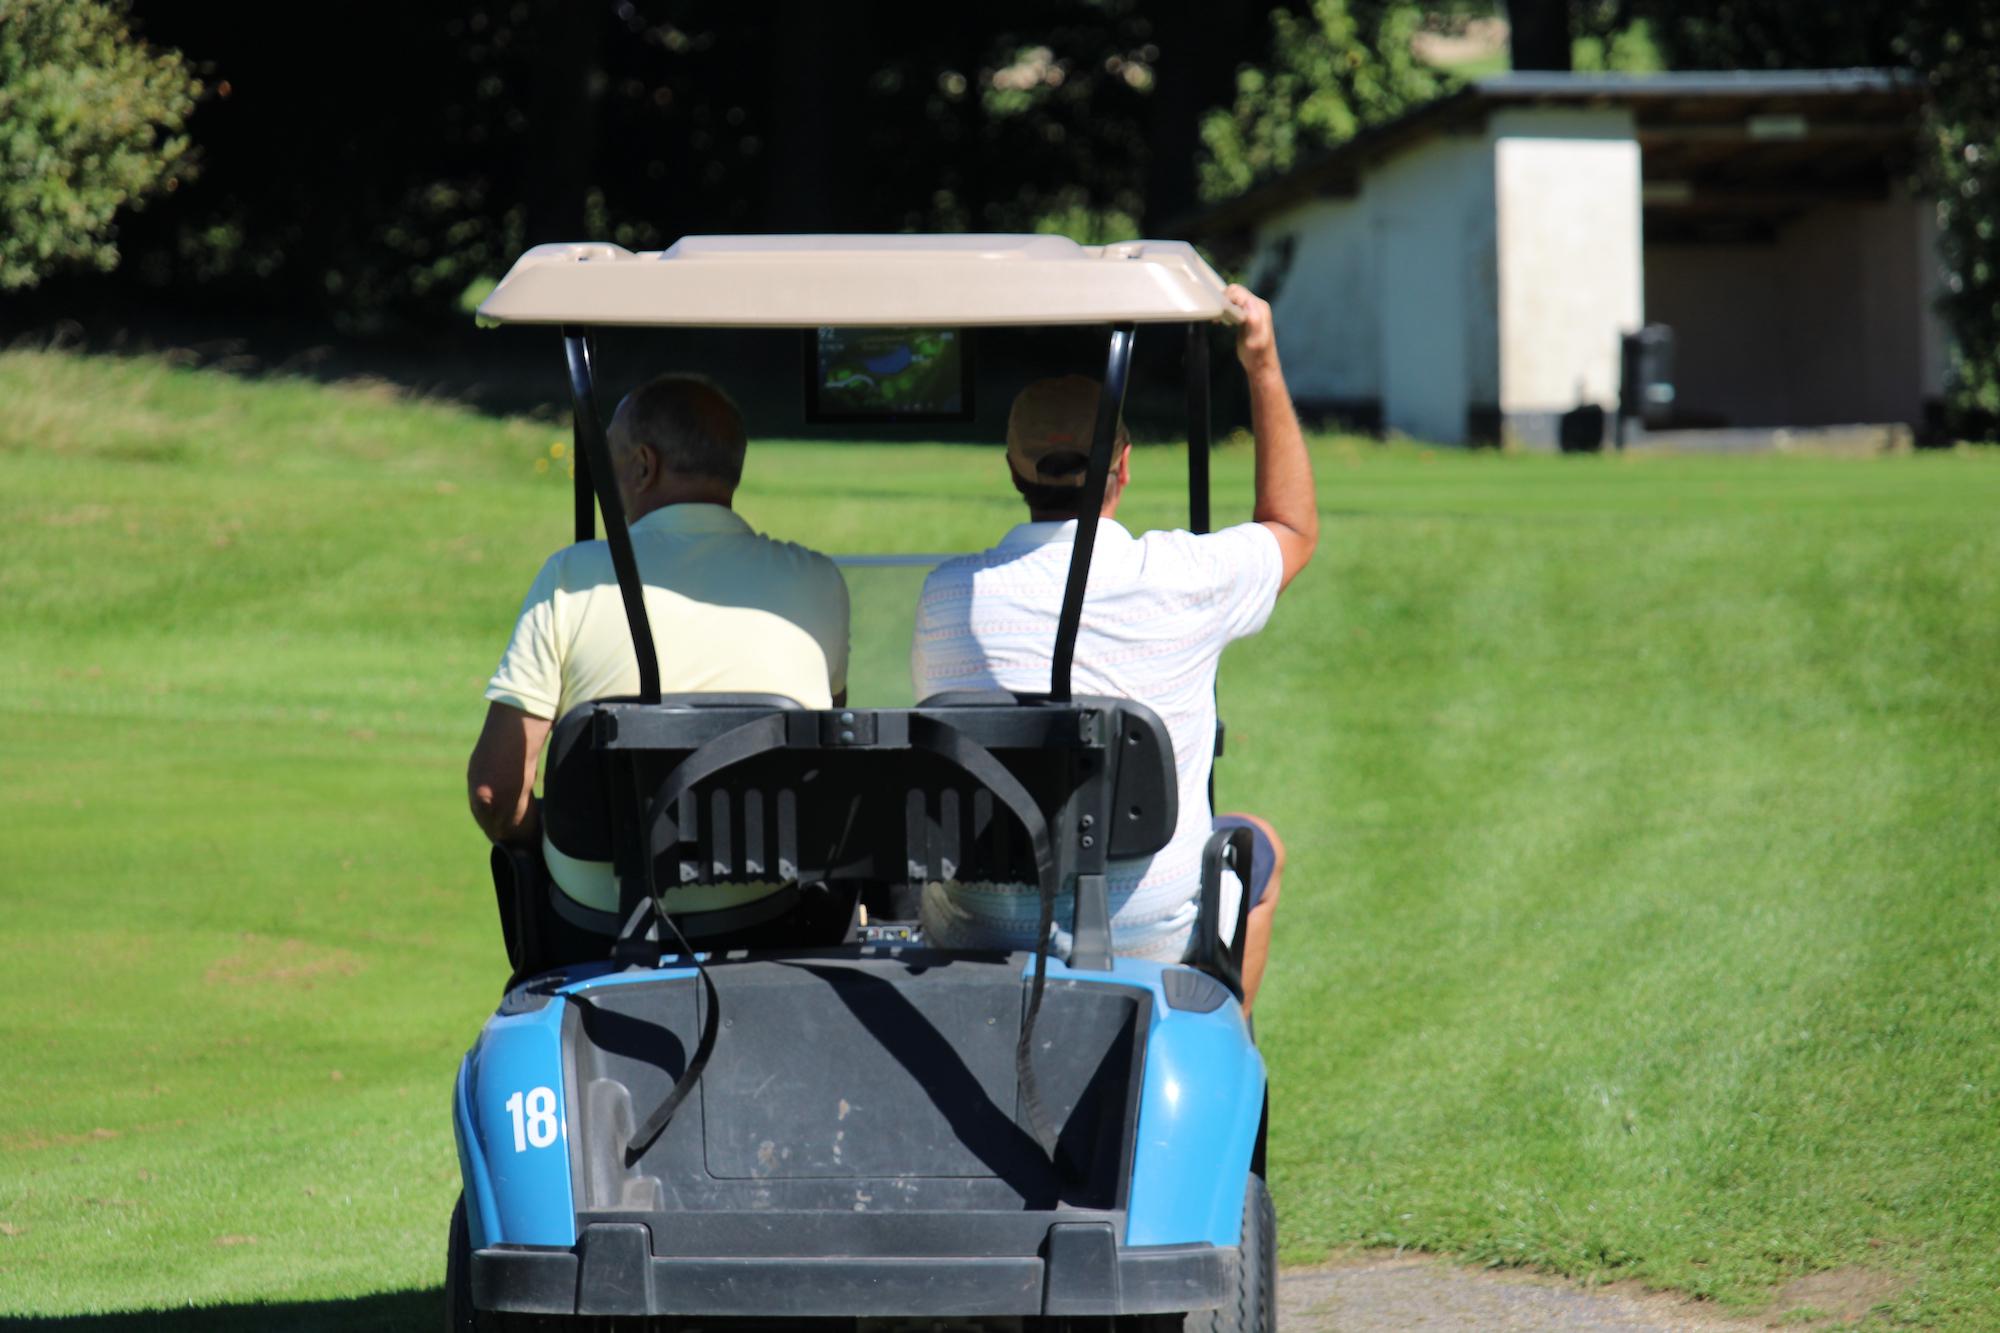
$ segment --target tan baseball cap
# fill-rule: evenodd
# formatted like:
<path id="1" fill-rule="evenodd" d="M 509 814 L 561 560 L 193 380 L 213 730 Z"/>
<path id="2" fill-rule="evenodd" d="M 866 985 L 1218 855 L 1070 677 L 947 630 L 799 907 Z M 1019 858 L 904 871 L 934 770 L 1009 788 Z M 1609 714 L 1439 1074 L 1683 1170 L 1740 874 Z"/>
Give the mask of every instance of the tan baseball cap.
<path id="1" fill-rule="evenodd" d="M 1084 486 L 1100 391 L 1098 381 L 1080 374 L 1032 382 L 1015 397 L 1008 418 L 1007 455 L 1011 469 L 1025 482 L 1046 486 Z M 1118 441 L 1125 441 L 1123 421 L 1118 424 Z"/>

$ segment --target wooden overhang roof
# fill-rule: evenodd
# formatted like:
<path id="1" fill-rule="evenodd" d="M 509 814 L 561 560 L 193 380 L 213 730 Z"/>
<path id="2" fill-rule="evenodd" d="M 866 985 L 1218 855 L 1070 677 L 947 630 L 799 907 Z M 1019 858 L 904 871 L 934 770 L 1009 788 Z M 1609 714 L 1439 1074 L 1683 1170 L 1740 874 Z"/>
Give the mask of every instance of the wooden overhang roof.
<path id="1" fill-rule="evenodd" d="M 1633 114 L 1641 161 L 1649 235 L 1686 226 L 1698 232 L 1712 219 L 1726 225 L 1777 220 L 1829 199 L 1881 197 L 1912 162 L 1923 93 L 1916 81 L 1897 70 L 1851 69 L 1820 71 L 1680 72 L 1640 75 L 1521 72 L 1480 79 L 1316 156 L 1291 171 L 1194 216 L 1172 231 L 1213 242 L 1239 235 L 1272 214 L 1311 199 L 1354 197 L 1368 168 L 1433 135 L 1482 127 L 1492 111 L 1517 107 L 1629 108 Z"/>

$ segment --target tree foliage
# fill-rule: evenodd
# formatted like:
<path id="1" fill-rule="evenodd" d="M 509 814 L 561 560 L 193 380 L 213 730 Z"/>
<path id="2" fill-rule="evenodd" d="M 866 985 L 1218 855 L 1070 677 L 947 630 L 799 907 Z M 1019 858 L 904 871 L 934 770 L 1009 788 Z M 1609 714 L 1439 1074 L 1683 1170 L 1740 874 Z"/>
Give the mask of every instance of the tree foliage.
<path id="1" fill-rule="evenodd" d="M 584 236 L 649 247 L 691 232 L 749 230 L 1053 229 L 1088 239 L 1172 228 L 1200 198 L 1222 198 L 1443 91 L 1450 80 L 1420 60 L 1410 41 L 1421 24 L 1495 10 L 1491 0 L 1245 0 L 1205 7 L 1154 0 L 1021 0 L 1006 6 L 940 5 L 934 0 L 781 0 L 726 7 L 695 0 L 455 0 L 448 6 L 353 0 L 323 13 L 302 42 L 293 8 L 248 0 L 0 0 L 0 287 L 23 285 L 62 260 L 106 267 L 122 252 L 119 283 L 349 326 L 456 317 L 459 297 L 534 241 Z M 2000 123 L 1992 82 L 2000 13 L 1993 0 L 1912 0 L 1890 7 L 1789 0 L 1566 0 L 1543 0 L 1573 17 L 1575 35 L 1602 48 L 1591 64 L 1711 68 L 1901 64 L 1930 87 L 1934 149 L 1923 169 L 1944 221 L 1947 299 L 1967 402 L 2000 413 Z M 130 37 L 127 5 L 152 42 L 187 52 L 191 67 Z M 201 145 L 203 172 L 189 179 L 187 138 Z M 214 90 L 195 107 L 196 73 Z"/>
<path id="2" fill-rule="evenodd" d="M 1419 6 L 1375 0 L 1313 0 L 1307 12 L 1273 11 L 1269 62 L 1265 67 L 1248 66 L 1239 73 L 1234 104 L 1207 117 L 1202 126 L 1201 192 L 1209 200 L 1230 197 L 1262 179 L 1289 169 L 1306 153 L 1344 141 L 1368 125 L 1389 119 L 1441 92 L 1444 77 L 1413 54 L 1412 41 L 1423 19 Z"/>
<path id="3" fill-rule="evenodd" d="M 1957 379 L 1968 418 L 1961 426 L 2000 438 L 2000 221 L 2000 97 L 1995 94 L 1995 61 L 2000 58 L 2000 7 L 1966 5 L 1955 15 L 1939 4 L 1919 6 L 1897 38 L 1898 49 L 1926 78 L 1932 91 L 1931 120 L 1936 149 L 1926 169 L 1939 204 L 1945 284 L 1944 309 L 1955 335 Z"/>
<path id="4" fill-rule="evenodd" d="M 33 286 L 59 265 L 85 264 L 109 271 L 118 261 L 114 220 L 119 211 L 177 187 L 191 172 L 189 140 L 181 131 L 201 90 L 177 52 L 153 50 L 131 33 L 126 0 L 8 0 L 0 9 L 0 291 Z"/>
<path id="5" fill-rule="evenodd" d="M 1228 98 L 1238 64 L 1260 53 L 1275 0 L 1252 0 L 1207 10 L 1146 0 L 1022 0 L 1004 7 L 939 5 L 933 0 L 782 0 L 729 7 L 688 0 L 470 0 L 414 9 L 403 0 L 347 0 L 300 43 L 293 12 L 264 0 L 132 0 L 154 38 L 180 47 L 215 89 L 190 124 L 205 161 L 202 178 L 127 228 L 120 281 L 179 296 L 195 293 L 276 314 L 331 315 L 348 328 L 455 317 L 458 297 L 535 241 L 589 237 L 646 248 L 702 231 L 970 229 L 1063 231 L 1088 239 L 1170 224 L 1195 202 L 1195 157 L 1201 113 Z"/>

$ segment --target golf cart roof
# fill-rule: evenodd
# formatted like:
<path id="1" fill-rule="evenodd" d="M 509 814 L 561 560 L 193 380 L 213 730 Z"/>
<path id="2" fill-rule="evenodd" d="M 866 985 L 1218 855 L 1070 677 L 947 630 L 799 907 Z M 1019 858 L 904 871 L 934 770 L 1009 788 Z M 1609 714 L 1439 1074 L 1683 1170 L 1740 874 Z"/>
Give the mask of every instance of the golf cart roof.
<path id="1" fill-rule="evenodd" d="M 685 237 L 664 251 L 635 253 L 608 243 L 543 244 L 526 252 L 479 308 L 480 317 L 502 324 L 804 328 L 827 326 L 1005 326 L 1237 320 L 1217 273 L 1186 242 L 1139 240 L 1093 247 L 1050 235 L 771 235 Z"/>

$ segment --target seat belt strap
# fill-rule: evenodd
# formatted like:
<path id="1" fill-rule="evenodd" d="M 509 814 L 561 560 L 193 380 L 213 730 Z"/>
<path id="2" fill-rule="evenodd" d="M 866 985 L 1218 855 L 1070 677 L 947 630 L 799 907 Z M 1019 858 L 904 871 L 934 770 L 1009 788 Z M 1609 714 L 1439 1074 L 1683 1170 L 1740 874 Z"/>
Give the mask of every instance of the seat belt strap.
<path id="1" fill-rule="evenodd" d="M 988 789 L 1021 824 L 1030 842 L 1037 873 L 1040 907 L 1033 980 L 1016 1052 L 1017 1079 L 1030 1132 L 1053 1161 L 1058 1141 L 1042 1101 L 1032 1059 L 1032 1040 L 1045 988 L 1047 955 L 1057 889 L 1055 859 L 1048 821 L 1026 787 L 987 749 L 948 724 L 922 713 L 909 717 L 909 748 L 939 756 Z M 656 856 L 668 846 L 657 836 L 661 820 L 695 784 L 768 751 L 787 748 L 789 735 L 784 714 L 772 714 L 726 732 L 696 749 L 671 771 L 646 805 L 643 823 L 645 846 L 643 874 L 647 902 L 693 963 L 705 989 L 707 1011 L 695 1053 L 667 1096 L 635 1132 L 626 1146 L 627 1165 L 636 1161 L 664 1129 L 702 1075 L 713 1052 L 719 1024 L 719 995 L 707 970 L 665 909 L 655 882 Z"/>
<path id="2" fill-rule="evenodd" d="M 669 773 L 644 808 L 642 828 L 645 832 L 649 889 L 654 859 L 672 843 L 659 837 L 662 820 L 696 784 L 759 755 L 787 747 L 789 737 L 786 714 L 775 711 L 725 732 L 695 749 Z"/>
<path id="3" fill-rule="evenodd" d="M 703 986 L 706 1001 L 703 1022 L 696 1048 L 683 1072 L 667 1095 L 632 1135 L 625 1148 L 625 1166 L 632 1167 L 665 1128 L 702 1076 L 714 1051 L 719 1025 L 719 994 L 710 974 L 670 917 L 662 913 L 660 917 L 693 965 Z"/>
<path id="4" fill-rule="evenodd" d="M 987 749 L 950 725 L 928 715 L 916 714 L 909 719 L 910 747 L 940 756 L 983 785 L 1011 812 L 1029 837 L 1037 871 L 1040 905 L 1036 937 L 1034 973 L 1016 1052 L 1017 1079 L 1030 1132 L 1053 1162 L 1057 1152 L 1057 1133 L 1050 1123 L 1039 1089 L 1033 1062 L 1033 1035 L 1045 991 L 1047 958 L 1057 890 L 1055 859 L 1047 819 L 1024 785 Z"/>
<path id="5" fill-rule="evenodd" d="M 667 1095 L 635 1131 L 625 1147 L 626 1165 L 633 1165 L 660 1134 L 699 1081 L 714 1051 L 719 1025 L 719 993 L 708 970 L 666 908 L 656 881 L 656 857 L 665 847 L 658 835 L 663 816 L 674 809 L 683 794 L 701 781 L 760 754 L 785 747 L 788 735 L 784 714 L 772 713 L 730 730 L 697 748 L 670 772 L 645 807 L 641 828 L 643 837 L 641 877 L 646 899 L 635 908 L 623 934 L 630 934 L 646 911 L 663 925 L 695 968 L 704 988 L 706 1011 L 695 1052 Z"/>

